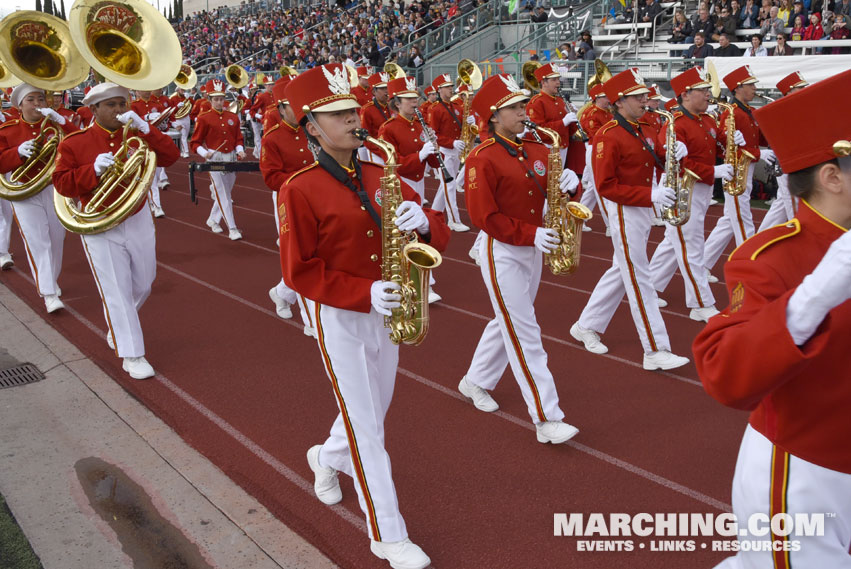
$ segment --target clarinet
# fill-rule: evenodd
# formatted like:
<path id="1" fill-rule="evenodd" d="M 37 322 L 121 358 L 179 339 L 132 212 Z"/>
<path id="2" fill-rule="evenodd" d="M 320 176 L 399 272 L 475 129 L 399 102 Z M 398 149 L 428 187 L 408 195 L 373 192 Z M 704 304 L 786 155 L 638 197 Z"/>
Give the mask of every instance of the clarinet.
<path id="1" fill-rule="evenodd" d="M 426 124 L 419 108 L 415 108 L 414 111 L 421 124 L 426 135 L 435 148 L 437 158 L 440 165 L 443 180 L 447 183 L 453 180 L 453 177 L 446 168 L 434 131 Z"/>

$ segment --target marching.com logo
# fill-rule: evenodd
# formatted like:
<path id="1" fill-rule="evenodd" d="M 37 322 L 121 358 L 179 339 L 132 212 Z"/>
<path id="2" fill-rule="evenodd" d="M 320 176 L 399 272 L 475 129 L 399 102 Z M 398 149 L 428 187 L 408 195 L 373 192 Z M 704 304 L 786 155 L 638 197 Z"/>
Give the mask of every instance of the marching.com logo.
<path id="1" fill-rule="evenodd" d="M 825 536 L 825 519 L 836 517 L 834 513 L 791 514 L 779 513 L 772 516 L 762 513 L 754 514 L 741 521 L 732 513 L 711 514 L 693 513 L 640 513 L 636 514 L 616 513 L 605 514 L 555 513 L 553 530 L 556 537 L 592 538 L 577 540 L 577 551 L 631 551 L 638 549 L 653 551 L 694 551 L 698 549 L 721 551 L 800 551 L 800 541 L 793 538 Z M 692 538 L 711 538 L 702 540 Z"/>

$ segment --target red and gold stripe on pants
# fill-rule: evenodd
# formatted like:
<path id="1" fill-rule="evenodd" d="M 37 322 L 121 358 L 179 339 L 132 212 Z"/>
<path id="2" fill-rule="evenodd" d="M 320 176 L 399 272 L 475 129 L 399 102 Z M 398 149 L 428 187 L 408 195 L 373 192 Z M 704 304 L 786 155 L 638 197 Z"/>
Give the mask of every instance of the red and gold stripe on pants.
<path id="1" fill-rule="evenodd" d="M 622 205 L 618 203 L 617 208 L 618 208 L 619 222 L 621 234 L 621 241 L 623 245 L 625 259 L 626 261 L 632 287 L 633 287 L 644 327 L 652 350 L 657 352 L 658 350 L 649 320 L 645 309 L 645 305 L 641 291 L 637 281 L 634 268 L 631 260 L 629 246 L 627 238 Z"/>
<path id="2" fill-rule="evenodd" d="M 770 507 L 769 518 L 773 520 L 775 515 L 787 512 L 787 495 L 789 480 L 790 454 L 772 445 L 771 483 L 770 488 Z M 791 569 L 789 550 L 775 547 L 772 553 L 773 559 L 773 568 L 778 569 Z M 784 541 L 788 538 L 784 536 L 778 536 L 772 531 L 772 542 Z"/>

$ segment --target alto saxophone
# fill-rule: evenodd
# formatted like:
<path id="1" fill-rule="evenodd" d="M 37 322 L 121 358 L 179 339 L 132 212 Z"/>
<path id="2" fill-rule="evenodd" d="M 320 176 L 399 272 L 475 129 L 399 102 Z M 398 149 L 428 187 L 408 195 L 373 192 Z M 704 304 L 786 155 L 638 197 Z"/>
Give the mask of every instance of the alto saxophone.
<path id="1" fill-rule="evenodd" d="M 681 172 L 681 167 L 675 156 L 675 151 L 677 142 L 673 114 L 663 109 L 657 109 L 652 111 L 666 118 L 666 153 L 665 172 L 667 185 L 675 191 L 676 195 L 675 202 L 671 207 L 661 207 L 661 218 L 666 222 L 674 226 L 684 225 L 690 217 L 694 184 L 700 177 L 692 171 L 683 167 Z"/>
<path id="2" fill-rule="evenodd" d="M 464 93 L 464 104 L 462 116 L 462 125 L 461 140 L 464 144 L 464 148 L 460 155 L 460 163 L 464 164 L 467 157 L 473 148 L 474 143 L 479 129 L 474 125 L 468 124 L 467 119 L 471 115 L 472 109 L 472 94 Z"/>
<path id="3" fill-rule="evenodd" d="M 385 327 L 390 328 L 390 340 L 397 345 L 401 343 L 417 345 L 423 341 L 428 331 L 429 318 L 428 299 L 430 271 L 441 264 L 442 258 L 439 252 L 429 245 L 417 242 L 416 233 L 403 233 L 396 225 L 396 211 L 403 200 L 400 181 L 396 171 L 398 167 L 395 149 L 389 142 L 371 137 L 365 129 L 356 129 L 353 134 L 361 140 L 370 142 L 385 152 L 386 158 L 380 183 L 381 226 L 382 244 L 381 278 L 400 285 L 400 307 L 392 309 L 392 314 L 384 318 Z"/>
<path id="4" fill-rule="evenodd" d="M 725 132 L 726 136 L 725 155 L 725 164 L 730 164 L 733 168 L 733 176 L 731 180 L 724 182 L 723 187 L 725 192 L 732 196 L 738 196 L 744 193 L 746 189 L 748 169 L 755 158 L 751 153 L 745 150 L 740 150 L 735 142 L 735 119 L 734 114 L 735 106 L 729 103 L 720 101 L 715 101 L 718 106 L 726 110 L 728 114 L 725 121 Z"/>
<path id="5" fill-rule="evenodd" d="M 548 157 L 548 172 L 546 196 L 547 208 L 543 227 L 557 231 L 560 240 L 559 245 L 550 253 L 545 254 L 545 261 L 554 275 L 571 274 L 579 267 L 582 229 L 584 223 L 591 219 L 593 215 L 590 209 L 578 202 L 568 201 L 560 190 L 560 178 L 563 170 L 560 153 L 561 138 L 556 131 L 539 126 L 530 121 L 523 121 L 526 126 L 534 131 L 540 131 L 551 139 L 552 145 Z"/>

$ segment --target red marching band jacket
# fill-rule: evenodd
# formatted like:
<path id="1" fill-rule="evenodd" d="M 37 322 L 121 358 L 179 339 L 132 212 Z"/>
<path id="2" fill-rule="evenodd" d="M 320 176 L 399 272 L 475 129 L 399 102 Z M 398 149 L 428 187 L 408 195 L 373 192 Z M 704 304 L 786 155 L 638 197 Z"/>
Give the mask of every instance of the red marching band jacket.
<path id="1" fill-rule="evenodd" d="M 13 171 L 24 163 L 25 159 L 21 158 L 18 152 L 18 148 L 22 143 L 35 138 L 39 135 L 40 121 L 35 123 L 29 123 L 21 119 L 12 119 L 0 124 L 0 175 Z M 65 125 L 57 125 L 51 121 L 47 123 L 62 130 L 66 135 L 77 131 L 78 127 L 70 120 L 66 119 Z M 26 175 L 23 181 L 28 181 L 39 172 L 35 171 Z"/>
<path id="2" fill-rule="evenodd" d="M 243 146 L 243 139 L 239 119 L 236 114 L 228 111 L 220 111 L 211 110 L 202 114 L 198 117 L 190 144 L 191 151 L 196 152 L 199 146 L 204 146 L 207 150 L 225 153 L 234 151 L 237 146 Z"/>
<path id="3" fill-rule="evenodd" d="M 399 175 L 416 182 L 423 179 L 424 175 L 426 162 L 434 168 L 439 168 L 439 163 L 435 155 L 430 155 L 424 163 L 419 161 L 419 152 L 427 140 L 421 124 L 415 116 L 413 120 L 408 120 L 400 114 L 382 124 L 379 130 L 379 137 L 393 145 L 397 153 L 397 160 L 400 166 L 397 171 Z"/>
<path id="4" fill-rule="evenodd" d="M 300 127 L 294 126 L 282 120 L 263 134 L 261 153 L 259 165 L 265 183 L 272 191 L 279 191 L 288 178 L 299 170 L 314 162 L 314 158 L 307 145 L 307 137 Z"/>
<path id="5" fill-rule="evenodd" d="M 432 105 L 430 111 L 430 123 L 432 128 L 436 134 L 438 145 L 442 148 L 452 149 L 454 141 L 460 139 L 462 127 L 461 122 L 463 111 L 463 101 L 460 99 L 454 102 L 443 102 L 439 100 Z"/>
<path id="6" fill-rule="evenodd" d="M 632 135 L 613 119 L 598 131 L 592 142 L 592 167 L 598 192 L 601 196 L 619 204 L 627 206 L 651 207 L 651 193 L 656 163 L 652 154 L 637 137 Z M 629 123 L 652 149 L 656 146 L 654 139 L 655 133 L 651 126 L 641 120 L 637 123 Z"/>
<path id="7" fill-rule="evenodd" d="M 684 143 L 688 150 L 688 154 L 681 162 L 682 166 L 690 170 L 699 176 L 699 181 L 712 186 L 714 182 L 714 168 L 717 158 L 723 158 L 725 149 L 723 144 L 719 145 L 717 139 L 718 134 L 717 125 L 713 117 L 705 113 L 701 113 L 697 116 L 678 111 L 673 114 L 675 130 L 677 140 Z M 657 140 L 657 153 L 664 159 L 665 155 L 666 129 L 662 127 Z"/>
<path id="8" fill-rule="evenodd" d="M 746 144 L 742 147 L 737 147 L 739 151 L 744 150 L 748 152 L 754 156 L 754 161 L 759 160 L 760 156 L 760 146 L 769 146 L 761 132 L 754 118 L 746 112 L 736 105 L 734 111 L 735 128 L 743 133 Z M 724 110 L 720 117 L 718 124 L 721 131 L 725 132 L 726 119 L 729 114 L 727 110 Z"/>

